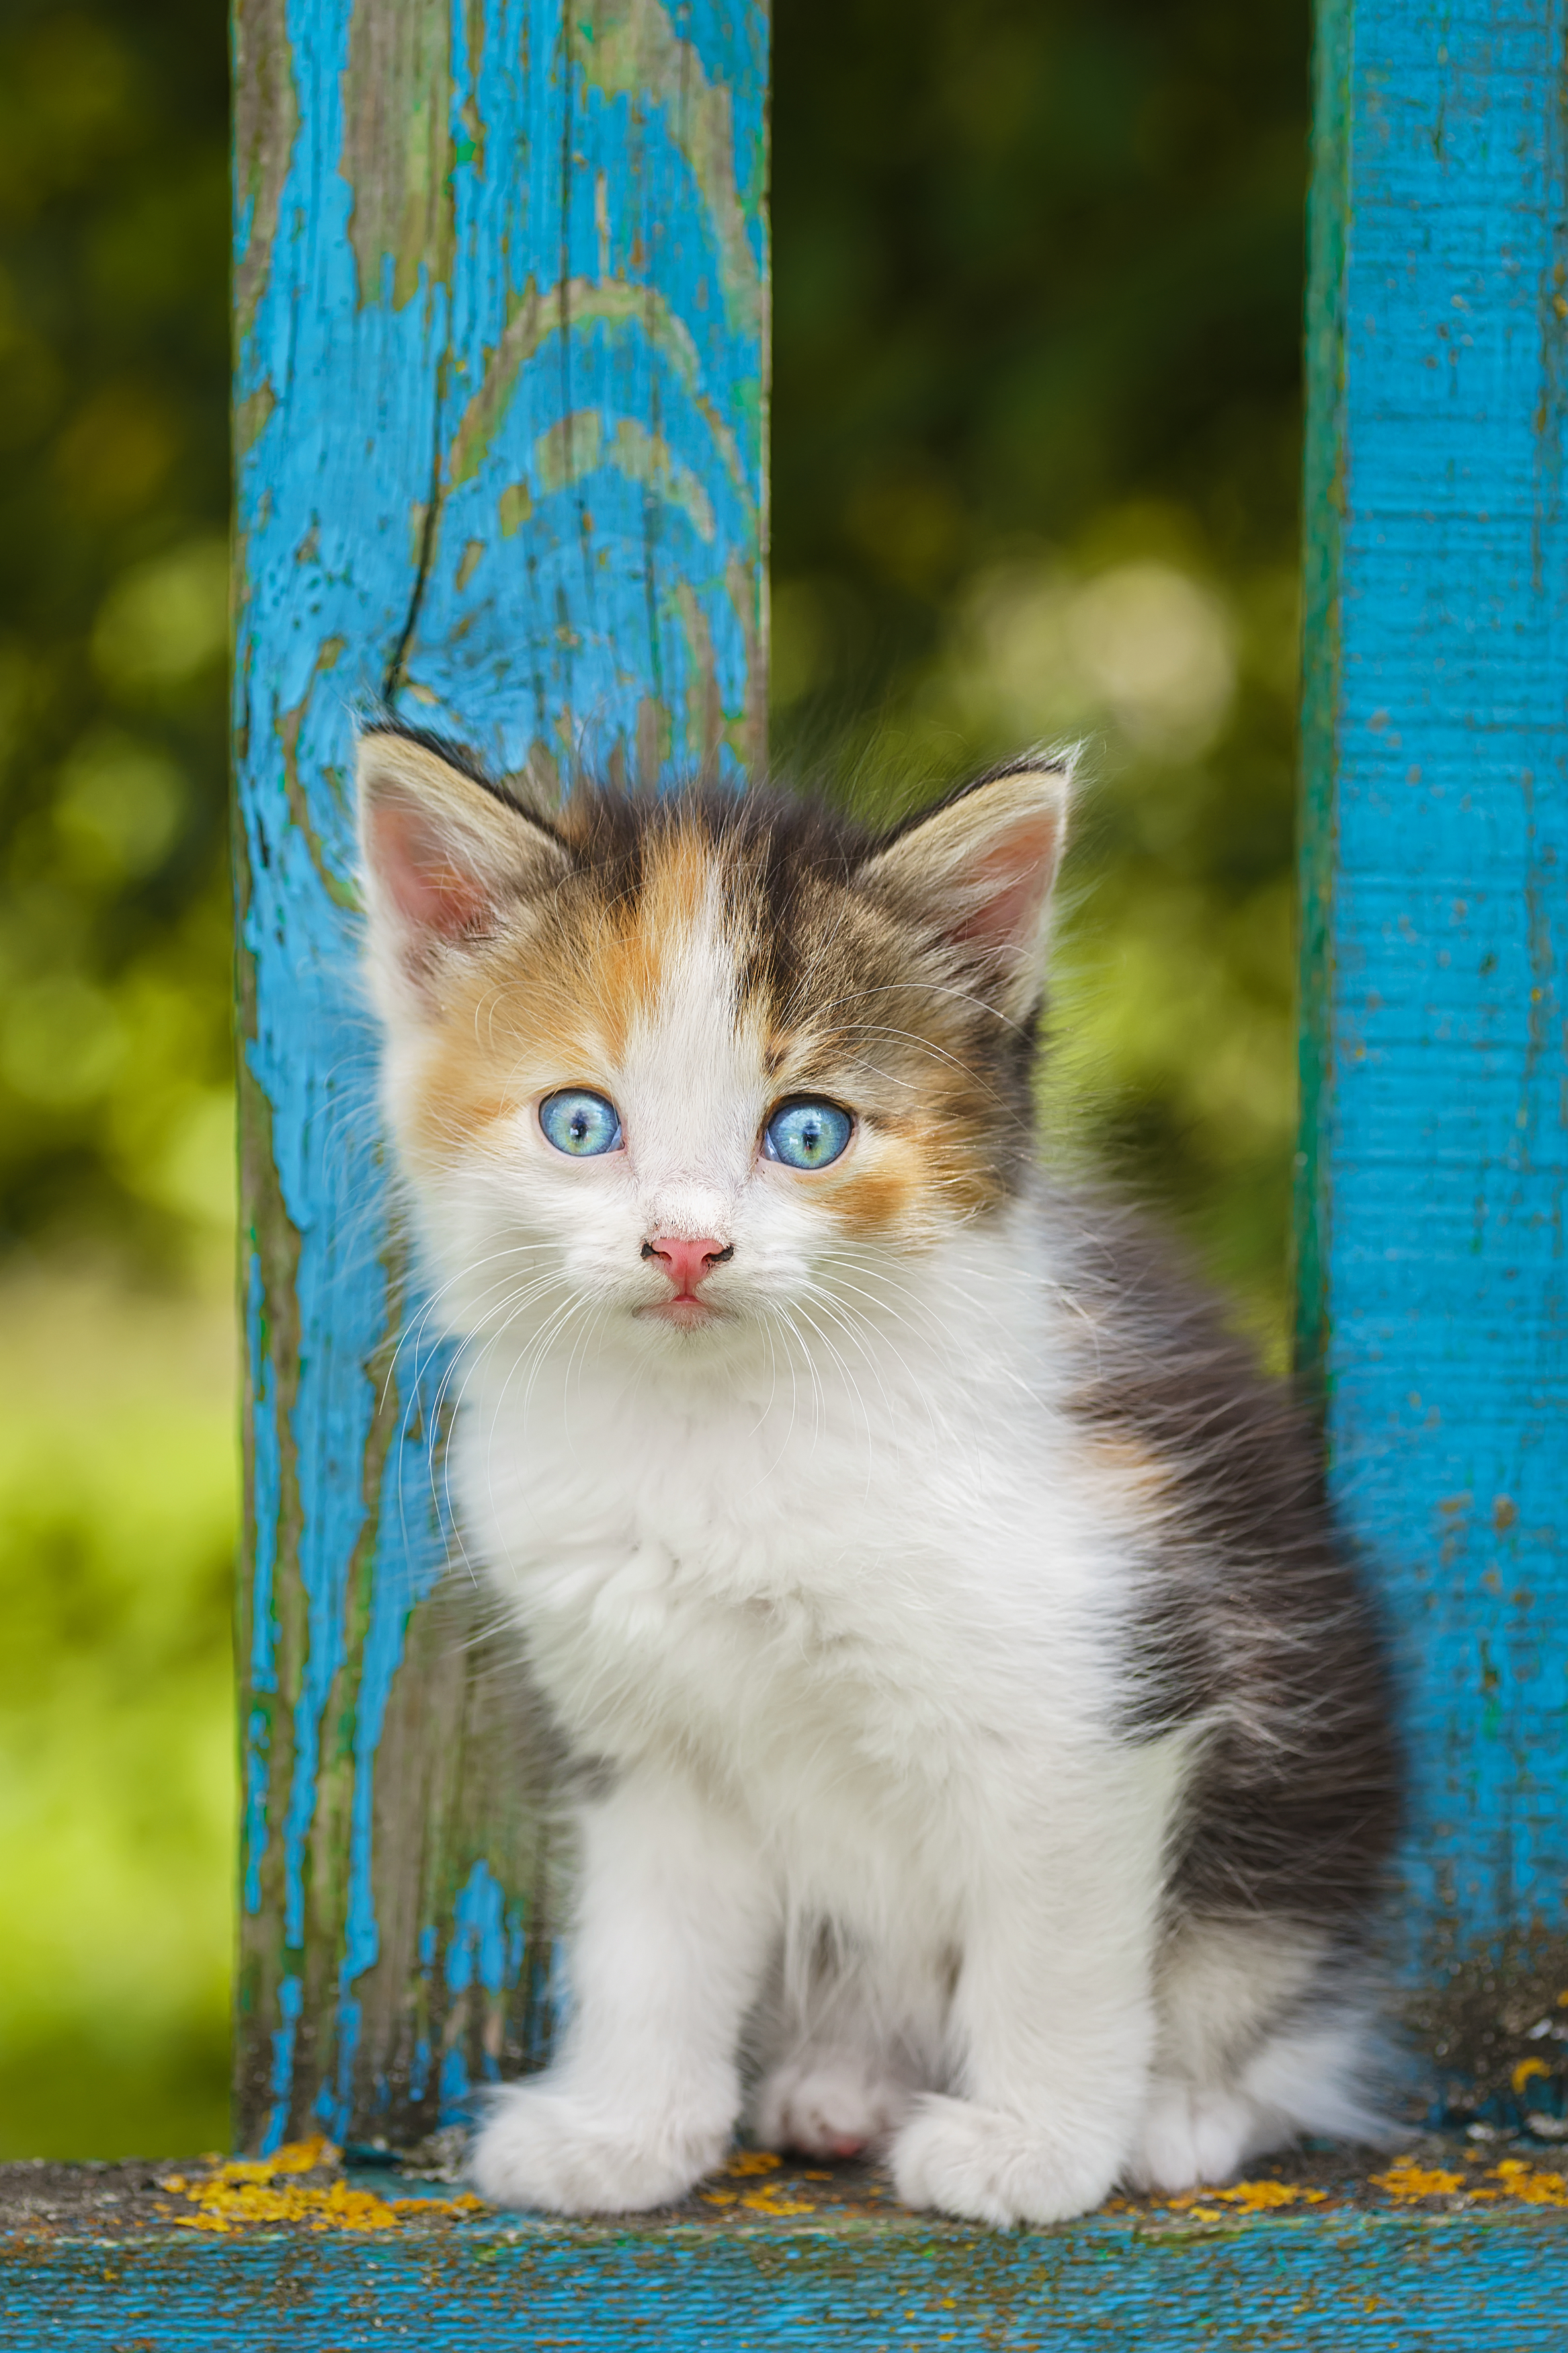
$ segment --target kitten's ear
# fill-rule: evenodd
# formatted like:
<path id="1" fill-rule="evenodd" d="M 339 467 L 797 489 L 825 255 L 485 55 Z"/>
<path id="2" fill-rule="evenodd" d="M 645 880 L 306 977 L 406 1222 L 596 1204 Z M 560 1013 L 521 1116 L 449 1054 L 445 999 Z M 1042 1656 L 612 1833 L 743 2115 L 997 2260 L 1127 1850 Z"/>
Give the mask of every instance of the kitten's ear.
<path id="1" fill-rule="evenodd" d="M 990 967 L 997 1004 L 1012 1018 L 1021 1019 L 1033 1010 L 1040 996 L 1051 893 L 1065 844 L 1072 762 L 1063 757 L 1027 761 L 981 780 L 908 824 L 862 867 L 859 879 L 934 915 L 947 935 Z"/>
<path id="2" fill-rule="evenodd" d="M 359 829 L 373 957 L 415 983 L 429 969 L 437 950 L 486 935 L 507 903 L 552 889 L 570 872 L 570 855 L 543 820 L 522 812 L 477 782 L 431 744 L 394 730 L 376 728 L 363 734 L 358 755 Z"/>

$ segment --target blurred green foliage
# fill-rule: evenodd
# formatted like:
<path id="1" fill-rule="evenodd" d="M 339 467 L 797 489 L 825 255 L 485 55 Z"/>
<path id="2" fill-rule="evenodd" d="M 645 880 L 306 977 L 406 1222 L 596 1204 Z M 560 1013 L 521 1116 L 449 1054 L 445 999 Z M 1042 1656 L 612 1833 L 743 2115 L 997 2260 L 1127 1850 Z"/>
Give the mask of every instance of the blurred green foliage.
<path id="1" fill-rule="evenodd" d="M 1286 1229 L 1294 1113 L 1292 875 L 1302 217 L 1307 155 L 1309 23 L 1301 0 L 777 0 L 774 111 L 774 748 L 870 806 L 900 805 L 1036 739 L 1086 738 L 1085 788 L 1058 960 L 1063 1076 L 1047 1095 L 1054 1124 L 1179 1218 L 1277 1359 L 1283 1351 Z"/>
<path id="2" fill-rule="evenodd" d="M 106 1284 L 101 1275 L 54 1267 L 12 1277 L 0 1294 L 0 1861 L 7 1925 L 0 1967 L 0 2156 L 156 2154 L 225 2144 L 235 1778 L 229 1633 L 237 1481 L 229 1320 L 201 1301 Z"/>
<path id="3" fill-rule="evenodd" d="M 0 1955 L 0 2155 L 157 2153 L 226 2138 L 226 2016 L 234 1810 L 228 1599 L 236 1511 L 232 1323 L 226 1299 L 233 1212 L 226 835 L 227 211 L 226 24 L 214 0 L 100 0 L 81 8 L 12 0 L 0 23 L 0 1232 L 10 1263 L 0 1296 L 0 1861 L 8 1928 Z"/>
<path id="4" fill-rule="evenodd" d="M 94 1240 L 166 1268 L 230 1215 L 226 916 L 225 907 L 226 546 L 226 115 L 225 22 L 212 0 L 100 0 L 89 10 L 12 0 L 0 37 L 0 1234 L 42 1246 Z"/>
<path id="5" fill-rule="evenodd" d="M 1308 50 L 1304 0 L 775 0 L 774 736 L 781 760 L 874 811 L 904 807 L 955 776 L 1037 739 L 1085 738 L 1087 783 L 1062 923 L 1052 1124 L 1173 1211 L 1278 1354 L 1292 1113 L 1291 891 L 1300 289 Z M 0 2154 L 153 2154 L 224 2139 L 232 1782 L 226 1588 L 234 1530 L 224 662 L 226 450 L 225 18 L 216 0 L 12 0 L 0 30 L 0 1871 L 13 1902 L 0 1960 Z"/>

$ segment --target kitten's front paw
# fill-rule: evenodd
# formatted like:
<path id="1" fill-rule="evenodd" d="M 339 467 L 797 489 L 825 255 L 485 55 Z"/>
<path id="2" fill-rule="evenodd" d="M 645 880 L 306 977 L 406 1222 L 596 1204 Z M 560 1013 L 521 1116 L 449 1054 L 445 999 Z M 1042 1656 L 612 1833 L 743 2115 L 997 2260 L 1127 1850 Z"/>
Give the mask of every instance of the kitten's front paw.
<path id="1" fill-rule="evenodd" d="M 679 2117 L 635 2120 L 615 2115 L 563 2088 L 545 2084 L 516 2086 L 500 2096 L 471 2147 L 467 2171 L 479 2194 L 499 2206 L 573 2213 L 643 2211 L 679 2199 L 704 2174 L 721 2164 L 730 2144 L 731 2126 L 697 2125 Z"/>
<path id="2" fill-rule="evenodd" d="M 908 2111 L 910 2094 L 904 2085 L 877 2072 L 854 2052 L 809 2051 L 776 2070 L 763 2084 L 755 2104 L 755 2127 L 758 2138 L 769 2148 L 795 2150 L 823 2158 L 852 2158 L 885 2138 Z"/>
<path id="3" fill-rule="evenodd" d="M 893 2145 L 892 2169 L 896 2190 L 904 2203 L 1005 2228 L 1018 2222 L 1048 2223 L 1074 2217 L 1099 2204 L 1111 2189 L 1117 2170 L 1115 2159 L 1093 2149 L 1076 2151 L 1022 2117 L 959 2099 L 932 2095 L 923 2098 Z"/>

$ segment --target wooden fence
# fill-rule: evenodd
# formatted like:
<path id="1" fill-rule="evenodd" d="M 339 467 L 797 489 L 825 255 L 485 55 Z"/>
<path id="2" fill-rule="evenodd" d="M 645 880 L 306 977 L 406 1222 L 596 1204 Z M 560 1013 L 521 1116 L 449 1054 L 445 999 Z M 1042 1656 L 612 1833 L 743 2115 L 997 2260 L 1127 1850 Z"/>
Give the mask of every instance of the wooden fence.
<path id="1" fill-rule="evenodd" d="M 1568 530 L 1563 433 L 1568 385 L 1568 9 L 1562 0 L 1321 0 L 1318 27 L 1308 351 L 1302 1105 L 1298 1260 L 1301 1361 L 1322 1383 L 1339 1501 L 1378 1563 L 1398 1644 L 1414 1786 L 1400 1921 L 1403 1962 L 1441 2100 L 1560 2106 L 1562 2067 L 1557 1997 L 1568 1985 L 1568 1275 L 1563 1223 L 1568 1154 Z"/>
<path id="2" fill-rule="evenodd" d="M 358 989 L 348 780 L 355 715 L 380 704 L 468 740 L 501 766 L 562 778 L 581 757 L 614 776 L 752 764 L 763 749 L 766 650 L 766 10 L 756 1 L 237 0 L 236 871 L 246 1240 L 247 1540 L 239 1622 L 245 1777 L 237 2130 L 247 2147 L 325 2126 L 338 2139 L 417 2139 L 479 2083 L 541 2057 L 549 2035 L 552 1872 L 541 1754 L 512 1704 L 507 1657 L 451 1550 L 441 1461 L 454 1398 L 398 1237 L 374 1104 L 374 1038 Z M 1416 1786 L 1401 1931 L 1442 2097 L 1560 2104 L 1556 1995 L 1568 1986 L 1564 1738 L 1568 1722 L 1568 1281 L 1564 1269 L 1568 568 L 1562 428 L 1568 382 L 1567 0 L 1324 0 L 1319 25 L 1309 365 L 1303 1131 L 1299 1187 L 1302 1361 L 1322 1388 L 1339 1499 L 1376 1556 L 1396 1624 Z"/>

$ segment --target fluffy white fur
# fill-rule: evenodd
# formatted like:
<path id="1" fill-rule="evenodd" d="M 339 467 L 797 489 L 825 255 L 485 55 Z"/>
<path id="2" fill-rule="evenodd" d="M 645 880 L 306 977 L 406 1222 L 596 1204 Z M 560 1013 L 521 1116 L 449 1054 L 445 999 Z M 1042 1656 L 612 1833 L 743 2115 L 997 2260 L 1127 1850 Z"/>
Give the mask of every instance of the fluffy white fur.
<path id="1" fill-rule="evenodd" d="M 1349 2012 L 1257 2039 L 1317 1954 L 1260 1927 L 1162 1944 L 1163 1861 L 1201 1730 L 1140 1746 L 1117 1738 L 1126 1616 L 1140 1567 L 1140 1514 L 1089 1461 L 1062 1396 L 1068 1318 L 1048 1216 L 1031 1198 L 907 1254 L 853 1245 L 755 1145 L 771 1092 L 758 1042 L 736 1019 L 723 905 L 705 905 L 615 1069 L 559 1078 L 601 1085 L 621 1111 L 628 1150 L 579 1162 L 552 1150 L 526 1103 L 469 1146 L 416 1160 L 417 1204 L 447 1324 L 469 1344 L 451 1465 L 465 1542 L 526 1634 L 532 1671 L 578 1756 L 602 1765 L 581 1808 L 582 1858 L 564 2043 L 551 2072 L 499 2095 L 473 2150 L 473 2181 L 497 2202 L 566 2212 L 644 2208 L 678 2197 L 721 2160 L 745 2109 L 763 2136 L 825 2155 L 883 2145 L 905 2201 L 1002 2225 L 1076 2215 L 1123 2180 L 1171 2189 L 1219 2177 L 1300 2127 L 1353 2127 L 1358 2023 Z M 373 871 L 390 1116 L 402 1133 L 432 1050 L 387 891 Z M 668 1288 L 639 1250 L 649 1234 L 709 1235 L 736 1246 L 702 1291 L 731 1317 L 692 1333 L 637 1317 Z"/>

